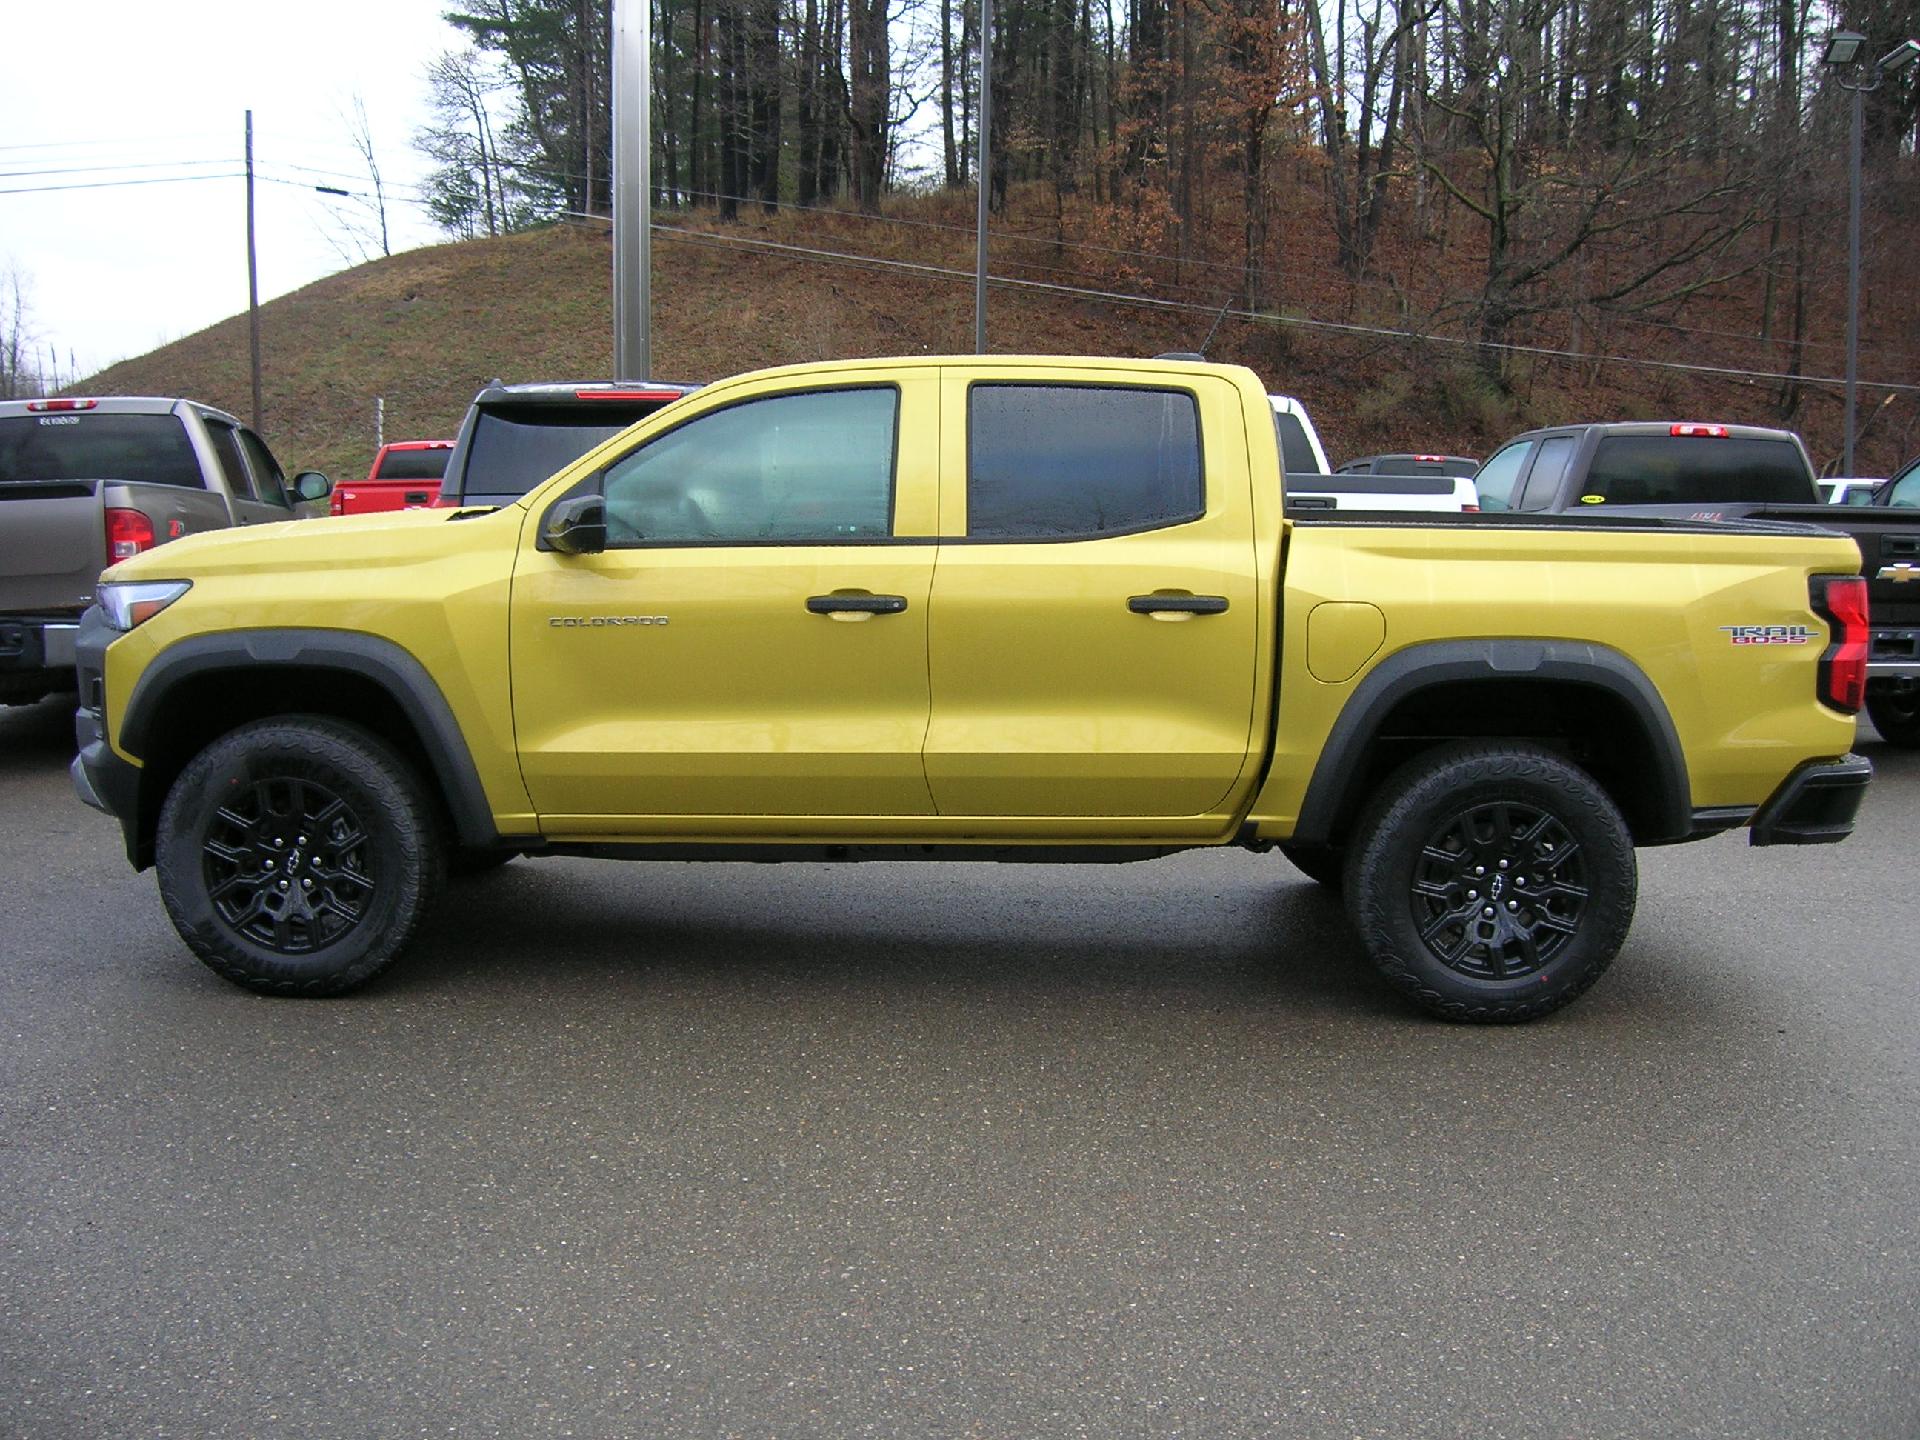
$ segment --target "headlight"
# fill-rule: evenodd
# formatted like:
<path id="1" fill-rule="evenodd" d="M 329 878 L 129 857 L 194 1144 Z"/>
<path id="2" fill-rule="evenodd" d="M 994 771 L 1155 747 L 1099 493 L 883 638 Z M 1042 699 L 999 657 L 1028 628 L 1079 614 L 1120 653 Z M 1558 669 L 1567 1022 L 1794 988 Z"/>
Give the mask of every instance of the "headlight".
<path id="1" fill-rule="evenodd" d="M 185 594 L 191 587 L 191 581 L 155 581 L 149 582 L 102 583 L 97 587 L 97 601 L 109 624 L 116 630 L 126 631 L 151 618 Z"/>

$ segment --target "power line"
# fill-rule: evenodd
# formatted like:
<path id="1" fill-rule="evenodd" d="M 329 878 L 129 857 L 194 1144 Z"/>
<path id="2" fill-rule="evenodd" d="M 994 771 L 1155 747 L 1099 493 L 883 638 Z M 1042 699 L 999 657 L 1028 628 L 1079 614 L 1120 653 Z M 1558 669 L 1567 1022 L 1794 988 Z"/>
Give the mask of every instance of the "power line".
<path id="1" fill-rule="evenodd" d="M 0 179 L 7 179 L 40 176 L 112 172 L 169 168 L 197 167 L 211 165 L 233 165 L 241 162 L 231 156 L 217 159 L 136 162 L 28 170 L 0 170 Z"/>
<path id="2" fill-rule="evenodd" d="M 81 190 L 242 178 L 240 171 L 218 174 L 173 176 L 126 180 L 5 188 L 0 190 L 0 194 L 44 193 L 77 190 Z"/>

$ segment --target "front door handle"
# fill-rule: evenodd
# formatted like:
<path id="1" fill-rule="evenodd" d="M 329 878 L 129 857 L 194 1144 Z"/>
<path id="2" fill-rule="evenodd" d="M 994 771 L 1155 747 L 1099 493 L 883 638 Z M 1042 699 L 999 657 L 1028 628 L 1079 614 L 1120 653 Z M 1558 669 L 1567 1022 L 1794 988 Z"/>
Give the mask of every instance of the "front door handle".
<path id="1" fill-rule="evenodd" d="M 1154 616 L 1179 616 L 1219 614 L 1228 611 L 1229 601 L 1225 596 L 1156 593 L 1128 597 L 1129 612 Z"/>
<path id="2" fill-rule="evenodd" d="M 805 602 L 808 612 L 843 621 L 868 620 L 875 616 L 903 613 L 909 606 L 906 597 L 898 595 L 879 595 L 863 592 L 837 593 L 809 596 Z"/>

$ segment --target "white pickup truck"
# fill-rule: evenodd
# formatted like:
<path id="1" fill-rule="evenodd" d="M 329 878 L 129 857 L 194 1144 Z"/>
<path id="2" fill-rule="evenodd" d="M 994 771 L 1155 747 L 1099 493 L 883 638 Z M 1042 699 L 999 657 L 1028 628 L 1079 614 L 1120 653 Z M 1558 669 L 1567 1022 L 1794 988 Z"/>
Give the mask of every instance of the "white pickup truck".
<path id="1" fill-rule="evenodd" d="M 81 614 L 93 600 L 97 577 L 107 566 L 187 534 L 302 517 L 331 490 L 325 476 L 307 471 L 289 481 L 262 440 L 232 416 L 190 400 L 116 396 L 0 401 L 0 704 L 25 704 L 73 686 L 74 640 Z"/>

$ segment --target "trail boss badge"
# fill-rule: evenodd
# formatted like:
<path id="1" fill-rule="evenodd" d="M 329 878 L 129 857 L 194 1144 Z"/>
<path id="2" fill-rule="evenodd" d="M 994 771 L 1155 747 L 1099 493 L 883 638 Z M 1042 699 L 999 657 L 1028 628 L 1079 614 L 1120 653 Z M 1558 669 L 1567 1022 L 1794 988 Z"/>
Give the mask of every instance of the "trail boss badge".
<path id="1" fill-rule="evenodd" d="M 1802 625 L 1733 625 L 1717 627 L 1724 633 L 1728 633 L 1734 646 L 1781 645 L 1803 645 L 1816 638 L 1816 631 Z"/>

